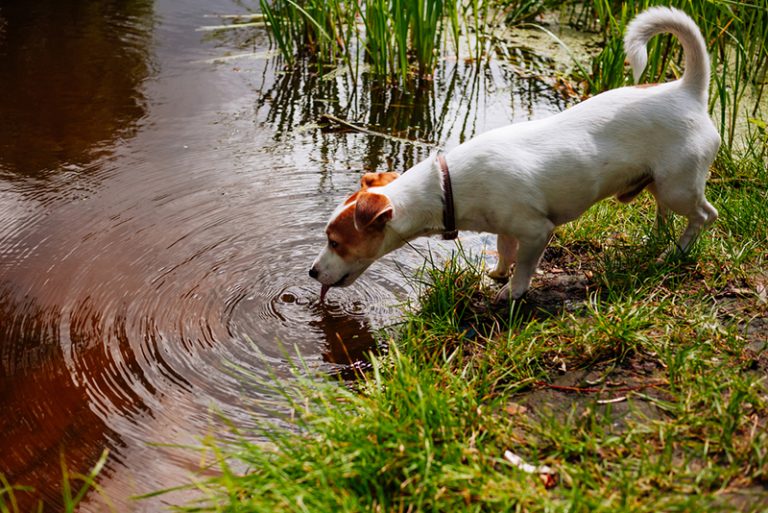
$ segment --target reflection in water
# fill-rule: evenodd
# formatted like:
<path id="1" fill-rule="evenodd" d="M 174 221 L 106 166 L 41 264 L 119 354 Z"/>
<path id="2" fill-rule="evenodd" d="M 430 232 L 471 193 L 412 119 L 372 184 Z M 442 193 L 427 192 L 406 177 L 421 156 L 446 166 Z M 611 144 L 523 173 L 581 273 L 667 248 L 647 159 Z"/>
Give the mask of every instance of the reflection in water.
<path id="1" fill-rule="evenodd" d="M 428 143 L 426 147 L 383 137 L 364 135 L 366 152 L 362 157 L 362 169 L 404 171 L 440 147 L 448 149 L 469 139 L 487 129 L 556 112 L 565 108 L 566 103 L 533 73 L 522 78 L 513 70 L 531 64 L 541 70 L 542 62 L 520 52 L 515 52 L 518 67 L 514 68 L 495 62 L 481 66 L 454 61 L 444 61 L 435 72 L 434 81 L 416 89 L 402 89 L 369 79 L 364 73 L 358 83 L 347 73 L 319 76 L 311 64 L 298 65 L 295 69 L 276 72 L 278 79 L 266 86 L 261 84 L 255 108 L 257 114 L 266 108 L 266 119 L 277 138 L 294 137 L 297 129 L 310 131 L 320 154 L 329 162 L 345 143 L 336 137 L 324 137 L 313 126 L 326 113 L 336 116 L 394 137 Z M 354 137 L 350 142 L 358 143 Z"/>
<path id="2" fill-rule="evenodd" d="M 326 345 L 322 354 L 324 361 L 334 365 L 335 370 L 344 377 L 354 377 L 357 372 L 368 367 L 369 355 L 379 353 L 381 348 L 366 317 L 345 315 L 342 311 L 332 306 L 318 305 L 317 308 L 322 309 L 320 320 L 312 321 L 309 325 L 321 330 L 326 341 Z"/>
<path id="3" fill-rule="evenodd" d="M 110 439 L 119 446 L 119 440 L 114 432 L 93 408 L 89 395 L 95 391 L 108 397 L 113 404 L 124 405 L 126 415 L 133 408 L 146 408 L 135 391 L 136 387 L 124 377 L 122 370 L 137 377 L 137 363 L 123 345 L 111 348 L 121 353 L 123 369 L 117 369 L 109 347 L 94 342 L 104 337 L 98 313 L 88 305 L 82 305 L 67 323 L 58 310 L 45 311 L 31 302 L 15 303 L 8 292 L 3 292 L 0 298 L 0 386 L 4 414 L 0 418 L 2 460 L 0 470 L 11 482 L 34 486 L 39 492 L 34 494 L 56 508 L 60 500 L 59 484 L 61 479 L 60 456 L 65 456 L 69 468 L 85 470 L 93 466 Z M 62 327 L 67 325 L 73 346 L 68 354 L 60 345 Z M 17 494 L 23 511 L 31 510 L 32 495 Z M 85 388 L 80 380 L 88 381 L 91 385 Z"/>
<path id="4" fill-rule="evenodd" d="M 31 2 L 4 2 L 0 7 L 1 30 L 0 51 L 0 170 L 27 176 L 38 176 L 61 169 L 63 165 L 73 168 L 87 164 L 101 151 L 107 151 L 117 137 L 129 137 L 135 131 L 136 121 L 144 116 L 145 106 L 140 86 L 149 73 L 148 48 L 152 17 L 152 0 L 117 0 L 93 2 L 64 2 L 53 0 Z"/>
<path id="5" fill-rule="evenodd" d="M 145 113 L 145 102 L 141 87 L 150 72 L 149 49 L 152 14 L 152 1 L 61 2 L 45 0 L 34 2 L 3 2 L 0 6 L 0 188 L 0 286 L 0 417 L 0 472 L 13 483 L 33 485 L 48 504 L 59 503 L 60 451 L 73 469 L 88 469 L 97 460 L 108 438 L 116 437 L 89 403 L 89 390 L 81 386 L 79 370 L 71 367 L 74 353 L 92 369 L 105 369 L 95 380 L 120 380 L 119 374 L 108 372 L 113 361 L 97 341 L 105 337 L 98 319 L 100 305 L 83 302 L 67 313 L 67 306 L 53 301 L 43 306 L 18 279 L 25 273 L 16 266 L 50 234 L 31 232 L 35 217 L 47 215 L 46 198 L 81 196 L 79 176 L 98 158 L 107 155 L 116 142 L 135 133 Z M 119 390 L 139 406 L 130 386 L 99 387 L 103 393 Z M 31 497 L 19 493 L 22 510 L 31 509 Z M 57 294 L 44 286 L 39 293 L 49 297 Z M 60 342 L 70 340 L 69 349 Z M 47 184 L 36 180 L 52 180 Z"/>
<path id="6" fill-rule="evenodd" d="M 277 299 L 283 304 L 301 304 L 315 313 L 315 318 L 308 322 L 309 327 L 321 334 L 326 343 L 321 354 L 324 361 L 335 366 L 337 371 L 343 372 L 347 366 L 356 369 L 364 368 L 369 352 L 377 350 L 377 340 L 371 328 L 369 320 L 365 317 L 366 305 L 356 302 L 351 305 L 352 311 L 348 311 L 338 303 L 332 301 L 321 303 L 315 299 L 308 301 L 296 295 L 291 291 L 286 291 Z"/>
<path id="7" fill-rule="evenodd" d="M 387 350 L 376 333 L 399 318 L 398 302 L 408 293 L 407 279 L 429 249 L 445 255 L 452 243 L 421 241 L 374 266 L 350 288 L 332 291 L 325 306 L 318 303 L 318 288 L 305 272 L 323 239 L 322 226 L 337 202 L 357 186 L 362 170 L 406 169 L 431 149 L 364 133 L 319 129 L 314 123 L 326 112 L 391 135 L 451 147 L 483 130 L 559 110 L 562 104 L 535 96 L 541 82 L 520 78 L 504 65 L 477 70 L 460 62 L 444 62 L 431 86 L 415 91 L 392 89 L 362 77 L 356 85 L 344 74 L 320 77 L 311 69 L 281 70 L 279 61 L 250 60 L 209 64 L 226 49 L 226 37 L 204 42 L 195 28 L 210 21 L 209 14 L 243 9 L 229 0 L 195 0 L 180 5 L 170 0 L 50 1 L 0 6 L 0 206 L 0 452 L 0 473 L 15 483 L 35 486 L 47 503 L 58 509 L 61 450 L 71 469 L 88 470 L 106 446 L 111 456 L 98 482 L 122 511 L 156 511 L 174 496 L 135 504 L 129 497 L 182 483 L 198 464 L 196 455 L 148 443 L 195 445 L 196 438 L 219 429 L 212 407 L 240 429 L 271 412 L 257 404 L 275 400 L 270 378 L 290 379 L 292 366 L 286 355 L 299 354 L 310 370 L 350 378 L 367 365 L 367 353 Z M 103 511 L 99 498 L 91 496 L 82 511 Z M 489 239 L 464 237 L 464 247 L 477 249 Z M 232 364 L 257 380 L 245 382 L 232 372 Z"/>

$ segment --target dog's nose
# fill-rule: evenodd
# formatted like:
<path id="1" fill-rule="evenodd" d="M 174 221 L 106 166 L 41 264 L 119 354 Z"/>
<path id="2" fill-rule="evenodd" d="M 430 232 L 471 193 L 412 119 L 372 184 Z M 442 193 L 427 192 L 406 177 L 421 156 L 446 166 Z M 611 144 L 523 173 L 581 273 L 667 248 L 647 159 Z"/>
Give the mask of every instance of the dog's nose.
<path id="1" fill-rule="evenodd" d="M 317 279 L 319 273 L 315 267 L 314 266 L 310 268 L 309 272 L 309 276 L 314 279 Z"/>

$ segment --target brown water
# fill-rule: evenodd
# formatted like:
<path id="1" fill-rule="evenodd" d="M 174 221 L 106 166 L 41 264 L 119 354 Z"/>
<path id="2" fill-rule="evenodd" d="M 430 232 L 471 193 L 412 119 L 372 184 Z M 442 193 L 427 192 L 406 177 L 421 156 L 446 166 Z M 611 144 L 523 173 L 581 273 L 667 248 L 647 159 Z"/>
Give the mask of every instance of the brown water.
<path id="1" fill-rule="evenodd" d="M 191 444 L 217 427 L 215 409 L 241 428 L 267 414 L 258 401 L 275 399 L 268 387 L 237 377 L 230 362 L 268 382 L 274 376 L 290 380 L 287 354 L 300 354 L 311 369 L 330 374 L 341 372 L 376 346 L 375 331 L 398 320 L 399 304 L 409 293 L 408 279 L 428 248 L 443 254 L 453 245 L 424 240 L 383 260 L 349 289 L 331 291 L 327 305 L 318 304 L 318 285 L 307 277 L 307 267 L 323 242 L 323 224 L 337 202 L 354 189 L 363 170 L 402 170 L 430 153 L 430 148 L 357 133 L 322 131 L 312 124 L 326 111 L 392 134 L 451 147 L 480 131 L 560 110 L 563 106 L 541 94 L 547 87 L 534 79 L 518 80 L 507 68 L 495 66 L 475 73 L 459 62 L 445 62 L 433 86 L 417 92 L 403 92 L 365 81 L 355 95 L 349 76 L 321 79 L 312 68 L 286 72 L 279 60 L 258 57 L 269 48 L 265 33 L 257 29 L 213 33 L 195 28 L 224 22 L 210 14 L 243 12 L 242 3 L 227 0 L 178 2 L 141 0 L 69 1 L 42 0 L 35 2 L 0 2 L 0 472 L 12 483 L 34 486 L 54 511 L 59 500 L 60 454 L 72 470 L 87 471 L 106 447 L 111 455 L 98 481 L 120 511 L 154 511 L 175 496 L 137 502 L 128 497 L 188 481 L 200 458 L 189 451 L 152 444 Z M 91 493 L 82 511 L 102 511 L 102 499 Z M 481 249 L 487 238 L 467 236 L 464 245 Z"/>

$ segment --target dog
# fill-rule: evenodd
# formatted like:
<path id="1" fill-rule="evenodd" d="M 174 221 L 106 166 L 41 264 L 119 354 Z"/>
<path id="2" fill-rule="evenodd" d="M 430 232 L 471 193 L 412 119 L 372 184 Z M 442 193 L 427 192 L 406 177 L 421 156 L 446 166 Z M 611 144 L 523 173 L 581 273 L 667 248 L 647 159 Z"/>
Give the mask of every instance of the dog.
<path id="1" fill-rule="evenodd" d="M 451 239 L 457 229 L 497 233 L 498 263 L 490 275 L 495 278 L 509 278 L 494 300 L 519 299 L 525 294 L 555 227 L 575 219 L 595 203 L 612 195 L 625 204 L 646 189 L 655 197 L 657 223 L 663 223 L 671 211 L 688 219 L 677 245 L 685 253 L 703 228 L 717 219 L 718 211 L 706 200 L 704 192 L 708 171 L 720 146 L 720 137 L 707 112 L 710 67 L 704 39 L 694 21 L 680 10 L 656 6 L 638 15 L 629 25 L 623 42 L 636 84 L 647 62 L 646 44 L 652 36 L 671 32 L 682 44 L 686 64 L 682 78 L 672 82 L 625 87 L 606 91 L 552 117 L 510 125 L 483 133 L 446 153 L 418 163 L 401 176 L 396 173 L 365 174 L 360 189 L 335 209 L 326 227 L 327 244 L 310 267 L 309 275 L 321 283 L 321 301 L 330 287 L 344 287 L 353 283 L 374 261 L 417 237 L 445 233 Z"/>

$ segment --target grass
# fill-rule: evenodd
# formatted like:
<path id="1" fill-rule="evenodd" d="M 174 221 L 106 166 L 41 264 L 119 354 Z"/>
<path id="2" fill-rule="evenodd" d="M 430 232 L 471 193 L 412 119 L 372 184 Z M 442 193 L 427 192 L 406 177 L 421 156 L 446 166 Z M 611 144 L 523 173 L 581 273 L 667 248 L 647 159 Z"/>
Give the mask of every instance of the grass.
<path id="1" fill-rule="evenodd" d="M 108 459 L 108 451 L 105 449 L 87 474 L 72 472 L 68 467 L 63 452 L 60 459 L 62 476 L 61 483 L 61 499 L 58 511 L 62 511 L 66 513 L 73 513 L 77 511 L 79 506 L 88 493 L 92 490 L 96 491 L 102 498 L 111 511 L 116 511 L 109 498 L 95 481 L 102 470 Z M 42 500 L 35 499 L 35 491 L 34 487 L 19 484 L 13 485 L 0 473 L 0 513 L 18 513 L 30 511 L 44 512 L 44 504 Z M 35 504 L 34 509 L 30 509 L 31 504 Z"/>

